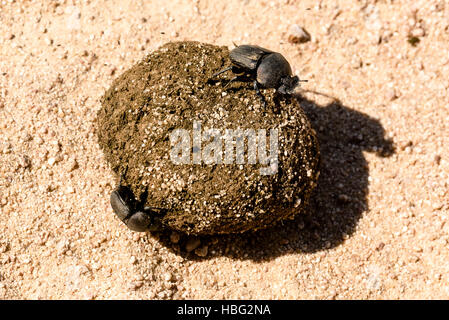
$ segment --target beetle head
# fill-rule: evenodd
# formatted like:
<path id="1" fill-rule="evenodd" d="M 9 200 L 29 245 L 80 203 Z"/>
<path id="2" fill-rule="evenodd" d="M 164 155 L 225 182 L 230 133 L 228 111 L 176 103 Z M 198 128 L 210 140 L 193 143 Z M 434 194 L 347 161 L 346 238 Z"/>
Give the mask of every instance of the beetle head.
<path id="1" fill-rule="evenodd" d="M 281 79 L 281 84 L 279 88 L 278 87 L 278 92 L 284 95 L 289 95 L 293 94 L 300 85 L 300 82 L 307 82 L 307 80 L 300 80 L 297 76 L 294 76 L 290 77 L 285 77 Z"/>

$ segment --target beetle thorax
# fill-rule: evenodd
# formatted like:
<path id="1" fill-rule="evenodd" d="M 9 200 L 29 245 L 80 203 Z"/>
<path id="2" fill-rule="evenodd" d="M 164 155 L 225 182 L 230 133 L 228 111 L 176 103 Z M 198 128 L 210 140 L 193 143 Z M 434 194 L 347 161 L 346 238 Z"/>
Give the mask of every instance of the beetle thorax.
<path id="1" fill-rule="evenodd" d="M 257 82 L 261 85 L 266 88 L 278 88 L 282 84 L 281 80 L 286 77 L 290 77 L 292 75 L 292 71 L 290 66 L 288 62 L 281 54 L 277 53 L 268 54 L 262 58 L 257 69 L 256 78 Z"/>

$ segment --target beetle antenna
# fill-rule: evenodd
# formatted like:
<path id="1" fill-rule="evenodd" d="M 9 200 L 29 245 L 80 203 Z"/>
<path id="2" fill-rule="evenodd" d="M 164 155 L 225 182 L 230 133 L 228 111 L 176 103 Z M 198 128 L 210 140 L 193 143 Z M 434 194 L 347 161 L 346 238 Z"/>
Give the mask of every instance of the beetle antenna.
<path id="1" fill-rule="evenodd" d="M 304 92 L 309 92 L 313 94 L 320 95 L 330 99 L 334 100 L 334 102 L 340 103 L 340 101 L 336 98 L 327 94 L 312 90 L 304 90 Z"/>

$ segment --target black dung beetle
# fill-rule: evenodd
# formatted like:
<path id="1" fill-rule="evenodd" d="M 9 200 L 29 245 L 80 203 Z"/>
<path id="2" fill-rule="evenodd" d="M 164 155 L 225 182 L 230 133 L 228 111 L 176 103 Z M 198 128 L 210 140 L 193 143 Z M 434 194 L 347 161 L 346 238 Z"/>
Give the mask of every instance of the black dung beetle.
<path id="1" fill-rule="evenodd" d="M 261 99 L 264 106 L 266 105 L 265 101 L 259 90 L 259 86 L 266 88 L 274 88 L 282 95 L 291 95 L 299 85 L 299 82 L 307 82 L 307 80 L 301 80 L 296 76 L 292 76 L 292 71 L 289 63 L 281 54 L 255 45 L 241 45 L 235 47 L 230 53 L 230 59 L 233 65 L 212 75 L 213 78 L 229 70 L 238 75 L 229 81 L 229 83 L 235 80 L 240 76 L 246 73 L 253 79 L 254 88 Z"/>
<path id="2" fill-rule="evenodd" d="M 110 200 L 111 205 L 114 212 L 123 223 L 130 229 L 137 232 L 152 231 L 156 231 L 161 229 L 161 213 L 163 209 L 151 207 L 144 207 L 146 196 L 146 191 L 140 201 L 136 201 L 133 192 L 127 187 L 122 185 L 123 178 L 121 175 L 118 187 L 111 193 Z"/>

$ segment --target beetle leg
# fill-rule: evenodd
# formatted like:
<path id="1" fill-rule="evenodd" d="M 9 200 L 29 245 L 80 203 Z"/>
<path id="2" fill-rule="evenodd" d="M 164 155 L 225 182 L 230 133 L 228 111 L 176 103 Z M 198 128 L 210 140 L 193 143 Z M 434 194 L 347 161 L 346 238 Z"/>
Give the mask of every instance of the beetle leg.
<path id="1" fill-rule="evenodd" d="M 233 67 L 231 66 L 229 67 L 224 69 L 212 75 L 212 79 L 213 78 L 223 73 L 232 69 Z"/>
<path id="2" fill-rule="evenodd" d="M 236 76 L 230 80 L 228 82 L 225 86 L 224 88 L 225 88 L 234 81 L 238 79 L 240 76 L 241 75 L 238 75 Z"/>
<path id="3" fill-rule="evenodd" d="M 167 210 L 162 208 L 157 207 L 145 206 L 144 209 L 144 211 L 152 211 L 158 214 L 162 214 L 162 213 Z"/>
<path id="4" fill-rule="evenodd" d="M 258 81 L 254 80 L 253 84 L 255 91 L 256 89 L 256 94 L 258 95 L 261 100 L 263 108 L 266 108 L 266 102 L 264 97 L 261 93 L 257 82 Z"/>

